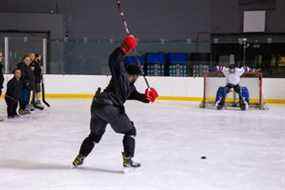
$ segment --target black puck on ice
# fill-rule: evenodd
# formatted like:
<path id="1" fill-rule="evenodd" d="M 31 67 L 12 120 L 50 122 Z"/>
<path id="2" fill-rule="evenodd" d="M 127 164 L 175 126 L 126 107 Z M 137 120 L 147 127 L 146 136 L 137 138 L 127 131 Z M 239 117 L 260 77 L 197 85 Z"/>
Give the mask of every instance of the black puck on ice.
<path id="1" fill-rule="evenodd" d="M 206 156 L 202 156 L 201 159 L 207 159 L 207 157 Z"/>

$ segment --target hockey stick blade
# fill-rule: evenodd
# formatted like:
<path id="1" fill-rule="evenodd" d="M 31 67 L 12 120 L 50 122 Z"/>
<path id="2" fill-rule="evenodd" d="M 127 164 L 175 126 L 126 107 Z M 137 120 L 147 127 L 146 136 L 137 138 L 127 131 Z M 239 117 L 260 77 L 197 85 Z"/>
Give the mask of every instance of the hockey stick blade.
<path id="1" fill-rule="evenodd" d="M 50 107 L 50 104 L 46 101 L 45 96 L 45 88 L 43 80 L 42 82 L 42 100 L 44 104 L 48 107 Z"/>

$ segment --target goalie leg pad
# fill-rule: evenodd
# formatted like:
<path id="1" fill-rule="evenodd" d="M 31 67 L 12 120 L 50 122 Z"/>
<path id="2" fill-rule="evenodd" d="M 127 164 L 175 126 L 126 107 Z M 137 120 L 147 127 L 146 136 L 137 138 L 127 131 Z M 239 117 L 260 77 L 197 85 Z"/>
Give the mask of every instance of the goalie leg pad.
<path id="1" fill-rule="evenodd" d="M 240 96 L 241 94 L 242 99 L 248 103 L 249 103 L 250 97 L 249 91 L 247 87 L 241 87 L 241 91 Z"/>
<path id="2" fill-rule="evenodd" d="M 216 103 L 218 103 L 225 99 L 225 98 L 227 94 L 227 88 L 225 87 L 219 87 L 216 95 Z"/>

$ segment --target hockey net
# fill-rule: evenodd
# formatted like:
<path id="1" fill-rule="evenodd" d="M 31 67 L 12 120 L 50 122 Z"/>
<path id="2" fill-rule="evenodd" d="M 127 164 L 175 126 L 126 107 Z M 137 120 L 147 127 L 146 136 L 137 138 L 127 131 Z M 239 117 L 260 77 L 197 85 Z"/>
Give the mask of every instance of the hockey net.
<path id="1" fill-rule="evenodd" d="M 251 72 L 247 73 L 244 73 L 241 77 L 240 87 L 247 87 L 249 91 L 250 96 L 249 107 L 253 108 L 262 109 L 264 108 L 263 89 L 262 73 L 258 72 Z M 202 108 L 207 108 L 215 106 L 215 100 L 217 91 L 219 87 L 227 85 L 225 84 L 226 80 L 224 76 L 221 72 L 211 72 L 204 75 L 204 88 L 203 97 L 201 105 Z M 232 89 L 226 98 L 226 106 L 229 107 L 235 107 L 239 106 L 239 98 L 238 94 L 235 93 L 233 89 Z"/>

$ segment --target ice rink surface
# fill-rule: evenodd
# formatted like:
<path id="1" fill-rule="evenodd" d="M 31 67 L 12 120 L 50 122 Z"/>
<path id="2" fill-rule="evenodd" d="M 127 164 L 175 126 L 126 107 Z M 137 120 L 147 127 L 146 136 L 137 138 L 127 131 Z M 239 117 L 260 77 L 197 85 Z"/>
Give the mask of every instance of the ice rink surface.
<path id="1" fill-rule="evenodd" d="M 89 133 L 89 111 L 90 101 L 84 100 L 76 100 L 58 101 L 54 100 L 50 102 L 53 108 L 13 121 L 0 122 L 0 190 L 118 190 L 285 190 L 285 106 L 271 106 L 269 111 L 250 110 L 246 112 L 228 110 L 218 111 L 198 108 L 197 104 L 190 103 L 164 102 L 148 105 L 135 102 L 127 103 L 126 110 L 138 129 L 136 159 L 142 163 L 142 167 L 133 172 L 124 174 L 121 165 L 122 136 L 114 133 L 109 126 L 100 144 L 97 145 L 91 155 L 85 161 L 85 165 L 79 169 L 71 169 L 71 163 L 77 153 L 82 140 Z M 205 155 L 207 159 L 200 158 Z"/>

